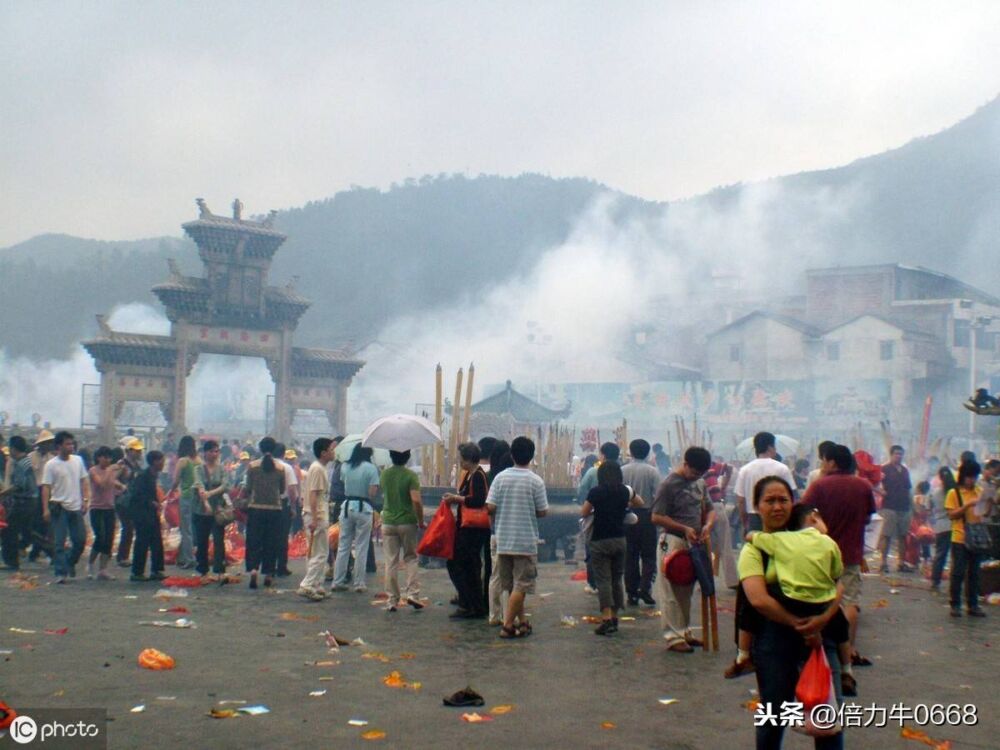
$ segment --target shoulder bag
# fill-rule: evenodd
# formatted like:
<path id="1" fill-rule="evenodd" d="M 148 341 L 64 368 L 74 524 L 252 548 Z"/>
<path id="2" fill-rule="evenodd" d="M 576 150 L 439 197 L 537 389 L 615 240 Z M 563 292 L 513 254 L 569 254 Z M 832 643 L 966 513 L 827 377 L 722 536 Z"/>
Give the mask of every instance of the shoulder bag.
<path id="1" fill-rule="evenodd" d="M 479 508 L 469 508 L 463 503 L 461 506 L 461 526 L 465 528 L 491 529 L 491 520 L 487 509 L 485 505 Z M 481 473 L 481 469 L 478 469 L 469 476 L 469 487 L 470 495 L 472 492 L 472 483 L 476 474 Z M 459 481 L 459 491 L 463 482 Z M 484 481 L 486 481 L 484 473 Z"/>
<path id="2" fill-rule="evenodd" d="M 984 555 L 989 554 L 992 550 L 992 545 L 988 529 L 984 523 L 975 523 L 971 524 L 967 523 L 963 514 L 963 523 L 965 531 L 965 538 L 964 545 L 968 551 L 978 555 Z M 965 509 L 966 505 L 962 496 L 961 489 L 956 487 L 962 509 Z"/>

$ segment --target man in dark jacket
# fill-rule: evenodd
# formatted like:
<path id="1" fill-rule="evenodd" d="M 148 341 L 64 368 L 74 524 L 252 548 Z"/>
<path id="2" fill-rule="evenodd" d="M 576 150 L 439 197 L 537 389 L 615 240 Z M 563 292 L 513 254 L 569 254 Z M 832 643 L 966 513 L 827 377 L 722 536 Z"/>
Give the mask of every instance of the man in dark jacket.
<path id="1" fill-rule="evenodd" d="M 135 476 L 130 487 L 132 518 L 135 530 L 135 541 L 133 553 L 131 581 L 136 582 L 164 579 L 164 557 L 160 521 L 160 508 L 158 492 L 158 477 L 163 470 L 165 461 L 163 453 L 159 451 L 150 451 L 146 457 L 148 468 Z M 151 553 L 150 577 L 144 575 L 147 553 Z"/>
<path id="2" fill-rule="evenodd" d="M 20 548 L 22 539 L 27 538 L 31 524 L 33 511 L 38 491 L 26 441 L 22 436 L 16 435 L 11 437 L 9 444 L 11 468 L 10 477 L 10 485 L 0 492 L 4 509 L 7 526 L 0 531 L 0 544 L 3 561 L 7 568 L 14 571 L 19 570 L 20 560 Z"/>

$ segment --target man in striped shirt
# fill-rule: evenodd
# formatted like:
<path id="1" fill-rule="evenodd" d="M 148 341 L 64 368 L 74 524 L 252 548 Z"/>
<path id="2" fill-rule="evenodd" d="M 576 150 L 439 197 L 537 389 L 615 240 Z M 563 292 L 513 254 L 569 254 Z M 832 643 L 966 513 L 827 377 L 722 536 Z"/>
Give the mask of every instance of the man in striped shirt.
<path id="1" fill-rule="evenodd" d="M 524 436 L 513 439 L 510 452 L 516 465 L 498 474 L 490 488 L 486 502 L 488 510 L 493 517 L 498 556 L 498 564 L 501 588 L 510 592 L 507 608 L 501 632 L 502 638 L 530 635 L 531 628 L 524 615 L 525 595 L 533 593 L 537 570 L 538 518 L 545 516 L 548 506 L 544 481 L 529 468 L 535 452 L 535 444 Z"/>

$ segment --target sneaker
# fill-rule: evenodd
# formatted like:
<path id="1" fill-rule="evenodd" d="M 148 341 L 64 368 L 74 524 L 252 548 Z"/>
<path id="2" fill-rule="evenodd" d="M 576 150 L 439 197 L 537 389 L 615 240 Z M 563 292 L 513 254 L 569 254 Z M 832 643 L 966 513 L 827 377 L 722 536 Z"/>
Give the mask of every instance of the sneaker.
<path id="1" fill-rule="evenodd" d="M 110 574 L 105 571 L 100 571 L 96 577 L 97 580 L 108 581 L 116 580 L 116 577 Z"/>
<path id="2" fill-rule="evenodd" d="M 597 635 L 603 636 L 612 634 L 617 631 L 617 629 L 614 624 L 613 620 L 602 620 L 601 624 L 593 631 Z"/>
<path id="3" fill-rule="evenodd" d="M 343 592 L 349 590 L 348 586 L 344 584 L 336 584 L 331 587 L 331 591 L 336 592 Z"/>
<path id="4" fill-rule="evenodd" d="M 900 564 L 897 570 L 898 573 L 911 573 L 915 571 L 914 567 L 904 562 Z"/>
<path id="5" fill-rule="evenodd" d="M 950 611 L 950 616 L 954 618 L 958 618 L 962 617 L 962 610 L 958 607 L 952 607 Z"/>
<path id="6" fill-rule="evenodd" d="M 627 599 L 627 606 L 634 607 L 638 606 L 639 600 L 637 596 L 629 595 Z"/>
<path id="7" fill-rule="evenodd" d="M 65 576 L 56 577 L 56 578 L 54 582 L 61 585 L 66 584 L 68 583 L 67 579 Z"/>
<path id="8" fill-rule="evenodd" d="M 704 645 L 702 640 L 692 636 L 689 636 L 685 638 L 686 643 L 693 647 L 702 648 Z"/>
<path id="9" fill-rule="evenodd" d="M 597 588 L 592 587 L 588 584 L 585 584 L 584 588 L 584 592 L 590 594 L 597 594 L 598 592 Z"/>
<path id="10" fill-rule="evenodd" d="M 276 573 L 276 577 L 288 577 L 292 575 L 292 571 L 286 567 L 286 568 L 280 570 Z"/>
<path id="11" fill-rule="evenodd" d="M 986 614 L 984 610 L 978 607 L 970 609 L 967 610 L 968 616 L 973 617 L 981 618 L 985 618 Z"/>
<path id="12" fill-rule="evenodd" d="M 464 608 L 459 607 L 449 615 L 449 619 L 472 619 L 476 614 L 470 610 L 462 609 Z"/>
<path id="13" fill-rule="evenodd" d="M 304 588 L 299 588 L 296 593 L 300 596 L 309 600 L 310 601 L 321 601 L 324 597 L 312 589 Z"/>
<path id="14" fill-rule="evenodd" d="M 117 563 L 118 566 L 123 568 L 127 568 L 131 567 L 131 563 L 132 564 L 130 560 L 118 560 Z"/>
<path id="15" fill-rule="evenodd" d="M 155 581 L 161 581 L 166 579 L 167 577 L 163 571 L 157 571 L 150 574 L 149 579 Z"/>
<path id="16" fill-rule="evenodd" d="M 407 598 L 406 603 L 414 609 L 419 610 L 423 609 L 425 605 L 415 598 Z"/>
<path id="17" fill-rule="evenodd" d="M 136 575 L 131 575 L 129 580 L 132 582 L 147 582 L 151 579 L 144 575 Z"/>
<path id="18" fill-rule="evenodd" d="M 358 585 L 353 587 L 353 591 L 356 593 L 364 593 L 368 590 L 366 585 Z"/>
<path id="19" fill-rule="evenodd" d="M 741 661 L 735 659 L 724 672 L 725 679 L 734 679 L 755 672 L 755 666 L 752 660 L 748 659 Z"/>
<path id="20" fill-rule="evenodd" d="M 842 694 L 846 697 L 855 697 L 858 695 L 857 690 L 857 683 L 855 678 L 850 674 L 842 673 L 841 678 Z"/>
<path id="21" fill-rule="evenodd" d="M 656 602 L 653 598 L 649 592 L 644 592 L 639 595 L 639 597 L 643 603 L 650 607 L 656 606 Z"/>
<path id="22" fill-rule="evenodd" d="M 677 653 L 690 653 L 694 652 L 694 648 L 690 644 L 685 641 L 678 641 L 668 647 L 669 651 Z"/>

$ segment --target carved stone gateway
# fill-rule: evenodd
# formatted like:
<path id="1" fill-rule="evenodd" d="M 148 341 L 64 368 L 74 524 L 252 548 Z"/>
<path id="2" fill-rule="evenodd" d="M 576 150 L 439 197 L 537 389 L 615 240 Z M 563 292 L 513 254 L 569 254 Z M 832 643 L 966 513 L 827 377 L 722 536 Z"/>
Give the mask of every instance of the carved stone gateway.
<path id="1" fill-rule="evenodd" d="M 267 285 L 268 273 L 275 252 L 287 237 L 272 228 L 273 211 L 263 223 L 242 218 L 243 204 L 237 199 L 233 202 L 233 219 L 212 214 L 204 200 L 198 198 L 199 218 L 182 226 L 197 245 L 205 272 L 203 277 L 183 276 L 173 260 L 168 260 L 169 280 L 153 288 L 172 324 L 169 337 L 112 331 L 102 316 L 98 316 L 99 337 L 83 344 L 94 359 L 101 376 L 100 429 L 108 440 L 113 439 L 115 420 L 126 401 L 157 402 L 172 432 L 185 434 L 186 381 L 200 353 L 263 357 L 275 384 L 275 437 L 287 441 L 296 409 L 321 409 L 327 414 L 333 431 L 346 432 L 346 389 L 364 363 L 341 351 L 292 347 L 293 332 L 310 303 L 295 293 L 291 284 L 282 288 Z"/>

